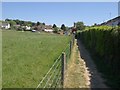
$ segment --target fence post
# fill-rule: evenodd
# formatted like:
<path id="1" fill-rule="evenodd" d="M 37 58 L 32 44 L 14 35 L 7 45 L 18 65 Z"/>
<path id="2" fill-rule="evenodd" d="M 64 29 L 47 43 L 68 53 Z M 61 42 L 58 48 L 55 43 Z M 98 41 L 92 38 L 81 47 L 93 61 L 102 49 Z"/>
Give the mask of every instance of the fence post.
<path id="1" fill-rule="evenodd" d="M 61 60 L 62 68 L 61 75 L 62 73 L 61 78 L 61 83 L 63 88 L 64 84 L 64 79 L 65 75 L 66 63 L 66 57 L 64 52 L 62 52 L 62 60 L 61 58 L 62 62 Z"/>
<path id="2" fill-rule="evenodd" d="M 75 40 L 75 35 L 73 35 L 72 41 L 74 42 L 71 44 L 74 44 Z"/>
<path id="3" fill-rule="evenodd" d="M 70 54 L 71 56 L 72 46 L 72 41 L 70 41 Z"/>

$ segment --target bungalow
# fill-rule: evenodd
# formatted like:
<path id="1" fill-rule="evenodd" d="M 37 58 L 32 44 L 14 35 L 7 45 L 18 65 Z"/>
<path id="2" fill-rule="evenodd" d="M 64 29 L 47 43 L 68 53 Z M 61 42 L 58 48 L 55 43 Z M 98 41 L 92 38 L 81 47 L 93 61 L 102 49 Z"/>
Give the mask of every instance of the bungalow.
<path id="1" fill-rule="evenodd" d="M 52 25 L 45 25 L 45 27 L 44 31 L 47 32 L 53 32 Z"/>
<path id="2" fill-rule="evenodd" d="M 39 25 L 37 26 L 38 25 L 31 27 L 34 28 L 34 29 L 40 31 L 44 31 L 45 27 L 44 25 Z"/>
<path id="3" fill-rule="evenodd" d="M 10 28 L 10 24 L 9 23 L 5 23 L 5 22 L 1 24 L 1 28 L 9 29 Z"/>
<path id="4" fill-rule="evenodd" d="M 52 25 L 45 25 L 45 29 L 52 29 Z"/>
<path id="5" fill-rule="evenodd" d="M 37 26 L 31 27 L 35 30 L 40 31 L 50 32 L 53 32 L 52 25 L 41 25 L 43 24 Z"/>
<path id="6" fill-rule="evenodd" d="M 18 25 L 12 25 L 16 28 L 18 28 L 22 25 L 16 24 Z"/>
<path id="7" fill-rule="evenodd" d="M 120 16 L 117 17 L 112 19 L 107 21 L 107 22 L 102 23 L 101 25 L 114 26 L 119 26 L 120 24 Z"/>
<path id="8" fill-rule="evenodd" d="M 17 24 L 12 26 L 15 27 L 13 28 L 17 30 L 20 29 L 21 25 Z"/>
<path id="9" fill-rule="evenodd" d="M 53 32 L 53 29 L 44 29 L 45 32 Z"/>
<path id="10" fill-rule="evenodd" d="M 25 30 L 31 30 L 31 27 L 29 26 L 25 26 Z"/>

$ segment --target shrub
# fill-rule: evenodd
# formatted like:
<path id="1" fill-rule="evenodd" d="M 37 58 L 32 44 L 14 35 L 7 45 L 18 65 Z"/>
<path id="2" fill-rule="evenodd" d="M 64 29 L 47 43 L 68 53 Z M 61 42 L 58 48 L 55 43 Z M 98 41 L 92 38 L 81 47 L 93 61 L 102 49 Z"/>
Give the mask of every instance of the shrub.
<path id="1" fill-rule="evenodd" d="M 120 66 L 120 53 L 119 55 L 120 51 L 120 27 L 111 27 L 105 26 L 101 26 L 99 27 L 94 27 L 88 28 L 85 30 L 81 32 L 79 32 L 77 37 L 82 40 L 82 41 L 88 50 L 91 51 L 92 55 L 97 59 L 93 60 L 97 63 L 95 64 L 102 64 L 98 66 L 100 67 L 99 68 L 107 74 L 107 77 L 115 77 L 111 79 L 113 80 L 118 80 L 117 79 L 119 80 L 120 78 L 120 70 L 119 72 Z M 116 82 L 116 86 L 118 86 L 120 83 L 120 81 L 117 82 L 117 81 Z"/>

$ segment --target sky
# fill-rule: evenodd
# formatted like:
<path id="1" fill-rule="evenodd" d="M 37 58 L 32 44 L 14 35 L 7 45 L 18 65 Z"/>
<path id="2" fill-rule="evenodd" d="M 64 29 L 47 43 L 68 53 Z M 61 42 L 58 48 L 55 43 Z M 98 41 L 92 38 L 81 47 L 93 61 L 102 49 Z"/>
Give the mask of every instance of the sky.
<path id="1" fill-rule="evenodd" d="M 67 26 L 73 26 L 73 23 L 79 21 L 83 21 L 85 25 L 93 25 L 95 23 L 99 24 L 108 20 L 114 18 L 118 16 L 118 2 L 2 2 L 2 18 L 0 18 L 0 19 L 5 20 L 6 18 L 13 19 L 17 19 L 21 20 L 37 22 L 37 21 L 46 23 L 47 24 L 52 24 L 50 25 L 56 24 L 58 26 L 62 26 L 60 25 L 65 24 Z"/>
<path id="2" fill-rule="evenodd" d="M 118 14 L 120 17 L 120 2 L 119 0 L 118 7 Z"/>

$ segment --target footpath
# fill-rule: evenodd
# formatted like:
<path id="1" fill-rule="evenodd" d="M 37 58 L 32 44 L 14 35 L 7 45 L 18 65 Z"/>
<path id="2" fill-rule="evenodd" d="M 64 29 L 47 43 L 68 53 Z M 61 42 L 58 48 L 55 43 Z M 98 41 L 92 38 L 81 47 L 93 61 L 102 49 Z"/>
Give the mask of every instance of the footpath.
<path id="1" fill-rule="evenodd" d="M 88 52 L 79 40 L 77 40 L 79 41 L 75 40 L 75 44 L 73 48 L 71 58 L 68 64 L 65 76 L 64 84 L 64 88 L 109 88 L 105 85 L 104 81 L 106 81 L 102 78 L 100 73 L 98 72 L 94 63 L 90 56 L 90 54 Z"/>

